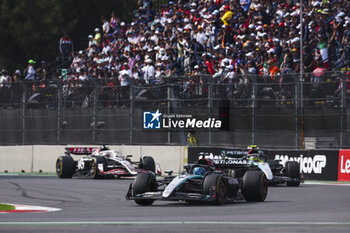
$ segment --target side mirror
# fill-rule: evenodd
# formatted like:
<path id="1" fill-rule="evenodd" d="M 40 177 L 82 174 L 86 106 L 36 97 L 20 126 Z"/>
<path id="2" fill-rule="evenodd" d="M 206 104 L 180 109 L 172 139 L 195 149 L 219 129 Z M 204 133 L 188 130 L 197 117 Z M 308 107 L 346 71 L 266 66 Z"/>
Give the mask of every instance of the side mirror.
<path id="1" fill-rule="evenodd" d="M 185 171 L 189 173 L 191 168 L 191 165 L 188 164 L 184 166 L 184 169 L 187 170 Z"/>
<path id="2" fill-rule="evenodd" d="M 164 172 L 169 176 L 171 176 L 173 172 L 173 170 L 165 170 Z"/>
<path id="3" fill-rule="evenodd" d="M 156 166 L 156 174 L 157 176 L 161 176 L 162 174 L 162 170 L 159 163 L 157 163 Z"/>

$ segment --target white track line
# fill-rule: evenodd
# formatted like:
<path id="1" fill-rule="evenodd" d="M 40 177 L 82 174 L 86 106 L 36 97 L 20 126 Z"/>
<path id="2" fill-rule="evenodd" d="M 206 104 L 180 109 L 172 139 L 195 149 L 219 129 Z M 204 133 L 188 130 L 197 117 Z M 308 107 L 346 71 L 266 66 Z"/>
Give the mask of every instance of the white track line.
<path id="1" fill-rule="evenodd" d="M 331 183 L 317 182 L 316 182 L 309 181 L 305 182 L 305 184 L 318 185 L 325 185 L 340 186 L 350 186 L 350 183 L 339 183 L 333 182 L 335 183 L 329 182 Z"/>
<path id="2" fill-rule="evenodd" d="M 0 226 L 5 226 L 5 225 L 9 226 L 14 225 L 37 225 L 41 226 L 46 225 L 195 225 L 199 224 L 214 225 L 249 225 L 253 226 L 266 225 L 276 226 L 274 225 L 296 225 L 303 226 L 307 225 L 322 226 L 326 225 L 339 226 L 350 226 L 350 222 L 222 222 L 216 221 L 218 222 L 0 222 Z"/>

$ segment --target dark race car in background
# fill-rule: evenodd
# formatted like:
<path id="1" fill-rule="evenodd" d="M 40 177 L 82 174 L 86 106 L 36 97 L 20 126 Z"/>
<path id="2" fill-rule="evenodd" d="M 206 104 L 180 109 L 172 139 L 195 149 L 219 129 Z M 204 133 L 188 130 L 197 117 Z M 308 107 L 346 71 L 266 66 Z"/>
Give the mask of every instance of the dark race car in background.
<path id="1" fill-rule="evenodd" d="M 121 156 L 118 151 L 109 149 L 105 146 L 98 148 L 81 148 L 83 147 L 66 148 L 65 155 L 59 157 L 56 162 L 56 172 L 59 178 L 71 178 L 75 175 L 92 178 L 114 177 L 131 176 L 137 175 L 139 170 L 143 169 L 153 172 L 161 173 L 159 165 L 157 167 L 153 158 L 149 156 L 142 156 L 139 161 L 131 161 L 132 155 Z M 85 156 L 75 161 L 71 155 L 85 155 Z"/>
<path id="2" fill-rule="evenodd" d="M 126 200 L 133 200 L 140 205 L 151 205 L 156 200 L 181 201 L 185 201 L 190 203 L 201 202 L 206 202 L 220 204 L 244 200 L 251 202 L 261 202 L 265 200 L 268 190 L 268 186 L 267 179 L 264 173 L 260 171 L 248 171 L 240 178 L 231 177 L 223 171 L 217 170 L 210 160 L 202 159 L 196 163 L 186 165 L 183 173 L 177 176 L 172 176 L 172 171 L 165 171 L 169 175 L 162 179 L 157 179 L 154 173 L 149 171 L 139 173 L 136 178 L 133 184 L 130 184 L 128 192 L 126 196 Z"/>
<path id="3" fill-rule="evenodd" d="M 300 171 L 300 166 L 298 162 L 294 161 L 288 161 L 282 165 L 280 160 L 271 160 L 266 157 L 263 152 L 258 150 L 258 147 L 254 146 L 249 146 L 248 149 L 252 149 L 246 155 L 240 158 L 235 158 L 229 157 L 224 154 L 218 156 L 214 156 L 211 154 L 205 154 L 203 153 L 199 155 L 199 159 L 205 158 L 207 159 L 211 159 L 216 168 L 223 170 L 228 174 L 229 174 L 233 177 L 243 177 L 246 171 L 260 170 L 265 173 L 269 184 L 280 184 L 285 183 L 289 186 L 299 186 L 302 181 L 303 183 L 303 175 Z"/>

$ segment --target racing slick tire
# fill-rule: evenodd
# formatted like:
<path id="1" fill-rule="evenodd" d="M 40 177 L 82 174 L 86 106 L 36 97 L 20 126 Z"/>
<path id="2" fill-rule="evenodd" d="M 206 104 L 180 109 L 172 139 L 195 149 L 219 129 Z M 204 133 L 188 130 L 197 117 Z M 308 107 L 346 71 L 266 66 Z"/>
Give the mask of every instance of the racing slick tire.
<path id="1" fill-rule="evenodd" d="M 61 156 L 57 159 L 56 164 L 56 174 L 57 174 L 59 178 L 72 178 L 75 172 L 75 164 L 73 158 L 69 156 Z"/>
<path id="2" fill-rule="evenodd" d="M 221 205 L 224 204 L 227 193 L 227 187 L 222 175 L 220 174 L 207 174 L 209 175 L 205 176 L 203 183 L 203 193 L 209 195 L 210 195 L 210 191 L 213 186 L 215 186 L 216 187 L 215 192 L 215 204 Z"/>
<path id="3" fill-rule="evenodd" d="M 154 160 L 153 157 L 149 156 L 143 156 L 142 159 L 142 168 L 146 170 L 148 170 L 154 172 L 155 172 L 156 168 L 156 165 Z"/>
<path id="4" fill-rule="evenodd" d="M 286 163 L 286 176 L 288 177 L 297 179 L 297 181 L 288 181 L 286 182 L 287 186 L 293 186 L 295 187 L 300 185 L 300 166 L 298 162 L 294 161 L 290 161 Z"/>
<path id="5" fill-rule="evenodd" d="M 93 157 L 92 159 L 90 173 L 90 177 L 94 179 L 99 179 L 103 178 L 103 176 L 100 172 L 99 167 L 98 169 L 98 164 L 103 164 L 103 167 L 105 170 L 106 166 L 106 161 L 104 157 L 96 156 L 98 157 Z"/>
<path id="6" fill-rule="evenodd" d="M 135 181 L 133 187 L 133 193 L 135 197 L 138 194 L 140 194 L 151 191 L 156 191 L 155 182 L 155 178 L 153 174 L 149 173 L 138 173 L 135 179 Z M 140 205 L 147 206 L 152 205 L 154 201 L 153 199 L 135 199 L 135 202 Z"/>
<path id="7" fill-rule="evenodd" d="M 263 172 L 259 171 L 248 171 L 244 174 L 243 179 L 243 187 L 242 192 L 244 197 L 246 201 L 251 202 L 261 202 L 265 200 L 267 195 L 268 189 L 268 182 L 266 176 Z"/>

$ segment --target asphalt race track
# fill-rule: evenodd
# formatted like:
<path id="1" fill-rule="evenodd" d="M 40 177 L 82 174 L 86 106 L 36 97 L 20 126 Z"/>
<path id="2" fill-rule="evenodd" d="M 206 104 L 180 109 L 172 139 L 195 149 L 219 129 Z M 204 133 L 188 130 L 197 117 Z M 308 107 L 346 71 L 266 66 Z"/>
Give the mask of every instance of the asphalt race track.
<path id="1" fill-rule="evenodd" d="M 62 211 L 42 213 L 8 213 L 0 214 L 0 232 L 93 232 L 168 232 L 270 232 L 274 233 L 287 232 L 350 232 L 350 186 L 336 185 L 303 184 L 298 188 L 284 186 L 270 187 L 267 200 L 261 203 L 248 203 L 242 202 L 220 206 L 210 205 L 192 205 L 176 202 L 156 202 L 150 207 L 139 206 L 133 201 L 125 200 L 126 191 L 132 179 L 93 180 L 81 178 L 62 179 L 52 176 L 0 176 L 0 202 L 61 208 Z"/>

